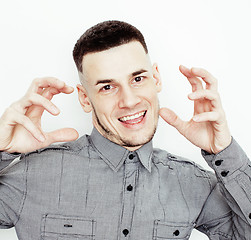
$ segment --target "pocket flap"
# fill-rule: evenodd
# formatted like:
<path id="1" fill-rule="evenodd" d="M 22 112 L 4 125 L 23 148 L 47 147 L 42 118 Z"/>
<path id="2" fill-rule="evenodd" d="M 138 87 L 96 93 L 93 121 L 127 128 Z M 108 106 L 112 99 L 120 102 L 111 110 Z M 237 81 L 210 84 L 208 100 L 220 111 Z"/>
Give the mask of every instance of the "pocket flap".
<path id="1" fill-rule="evenodd" d="M 182 223 L 164 222 L 159 220 L 155 220 L 154 223 L 154 233 L 153 240 L 163 239 L 161 240 L 168 239 L 188 239 L 191 234 L 193 228 L 193 224 L 186 223 Z"/>
<path id="2" fill-rule="evenodd" d="M 57 215 L 47 214 L 43 216 L 42 233 L 42 235 L 53 234 L 73 235 L 87 236 L 91 237 L 95 235 L 96 222 L 92 219 L 85 218 L 76 216 L 69 216 Z"/>

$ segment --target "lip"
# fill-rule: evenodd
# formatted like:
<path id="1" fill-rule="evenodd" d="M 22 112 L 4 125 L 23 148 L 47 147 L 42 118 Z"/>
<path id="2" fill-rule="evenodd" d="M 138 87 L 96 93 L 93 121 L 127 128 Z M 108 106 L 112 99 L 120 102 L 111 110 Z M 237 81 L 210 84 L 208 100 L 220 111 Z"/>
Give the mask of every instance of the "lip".
<path id="1" fill-rule="evenodd" d="M 127 115 L 124 116 L 119 118 L 118 120 L 123 122 L 127 120 L 130 120 L 125 118 L 128 118 L 133 117 L 133 119 L 135 119 L 143 115 L 145 115 L 146 111 L 147 110 L 142 110 L 144 111 L 140 111 L 133 114 Z"/>
<path id="2" fill-rule="evenodd" d="M 129 115 L 124 116 L 119 118 L 118 120 L 122 125 L 123 126 L 130 129 L 137 129 L 142 127 L 146 121 L 147 110 L 143 110 L 145 111 L 140 111 L 136 113 Z M 130 119 L 132 116 L 136 116 L 139 115 L 138 117 Z M 124 119 L 123 121 L 120 119 Z M 128 118 L 130 118 L 129 119 L 125 119 Z"/>

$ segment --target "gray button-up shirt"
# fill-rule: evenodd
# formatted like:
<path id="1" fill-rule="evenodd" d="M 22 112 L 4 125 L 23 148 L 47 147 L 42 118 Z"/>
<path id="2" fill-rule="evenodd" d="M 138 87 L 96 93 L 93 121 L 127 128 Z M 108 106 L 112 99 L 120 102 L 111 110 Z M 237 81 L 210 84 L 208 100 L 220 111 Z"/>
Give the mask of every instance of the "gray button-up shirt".
<path id="1" fill-rule="evenodd" d="M 251 163 L 233 138 L 229 147 L 216 155 L 209 155 L 202 151 L 203 156 L 216 173 L 216 177 L 213 173 L 204 170 L 191 161 L 159 149 L 153 149 L 152 142 L 147 143 L 135 152 L 131 152 L 122 147 L 111 142 L 100 135 L 95 128 L 90 136 L 84 136 L 75 141 L 57 145 L 52 145 L 44 149 L 21 155 L 17 161 L 10 163 L 17 155 L 0 152 L 0 166 L 2 170 L 0 174 L 0 228 L 9 228 L 15 226 L 19 240 L 84 240 L 88 239 L 105 240 L 125 239 L 140 240 L 188 239 L 194 227 L 207 234 L 210 239 L 251 239 Z"/>

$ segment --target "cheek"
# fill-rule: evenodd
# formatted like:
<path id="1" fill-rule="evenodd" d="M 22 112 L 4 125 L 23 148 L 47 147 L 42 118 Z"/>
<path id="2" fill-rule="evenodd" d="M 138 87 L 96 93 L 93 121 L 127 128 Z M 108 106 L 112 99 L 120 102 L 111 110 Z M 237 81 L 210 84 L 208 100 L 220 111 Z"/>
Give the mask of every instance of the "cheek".
<path id="1" fill-rule="evenodd" d="M 98 116 L 102 118 L 107 118 L 111 117 L 113 113 L 116 108 L 116 102 L 114 100 L 107 98 L 97 98 L 94 104 L 95 109 Z"/>
<path id="2" fill-rule="evenodd" d="M 153 118 L 154 117 L 155 117 L 159 110 L 159 103 L 158 94 L 155 92 L 149 92 L 149 96 L 152 96 L 148 98 L 147 99 L 148 103 L 150 106 Z"/>
<path id="3" fill-rule="evenodd" d="M 152 88 L 148 88 L 148 90 L 144 91 L 145 99 L 147 99 L 147 100 L 150 104 L 151 105 L 155 105 L 157 101 L 158 104 L 158 95 L 156 91 L 155 92 L 152 86 Z"/>

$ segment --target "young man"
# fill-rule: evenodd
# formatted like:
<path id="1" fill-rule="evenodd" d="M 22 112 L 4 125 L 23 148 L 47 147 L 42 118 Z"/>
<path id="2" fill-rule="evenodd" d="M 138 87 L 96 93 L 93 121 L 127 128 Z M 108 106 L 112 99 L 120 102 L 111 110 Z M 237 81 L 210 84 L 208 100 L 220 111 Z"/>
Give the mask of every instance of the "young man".
<path id="1" fill-rule="evenodd" d="M 192 86 L 192 93 L 188 96 L 194 103 L 194 117 L 188 122 L 181 121 L 171 110 L 165 108 L 159 109 L 157 93 L 161 91 L 161 80 L 157 64 L 151 64 L 143 36 L 136 28 L 126 23 L 117 21 L 109 21 L 98 24 L 86 31 L 76 44 L 73 53 L 79 74 L 81 83 L 77 86 L 80 103 L 85 112 L 91 112 L 94 126 L 92 133 L 79 138 L 75 129 L 62 129 L 49 133 L 42 132 L 40 122 L 44 109 L 56 116 L 60 110 L 50 101 L 55 94 L 62 93 L 70 94 L 74 89 L 56 78 L 44 78 L 34 80 L 25 96 L 6 110 L 0 120 L 1 175 L 0 180 L 0 226 L 5 229 L 15 226 L 18 237 L 23 240 L 44 239 L 94 239 L 99 240 L 110 239 L 188 239 L 194 227 L 207 234 L 210 239 L 249 239 L 251 232 L 251 208 L 250 199 L 251 185 L 250 181 L 251 173 L 250 161 L 230 134 L 217 90 L 217 83 L 215 78 L 204 69 L 180 67 L 181 73 L 188 79 Z M 215 175 L 202 169 L 194 163 L 183 158 L 152 147 L 152 141 L 157 125 L 159 115 L 195 145 L 201 148 L 203 157 L 215 171 Z M 8 166 L 19 155 L 20 160 Z M 59 145 L 50 145 L 60 141 L 67 142 Z M 202 85 L 203 80 L 206 84 L 206 90 Z"/>

